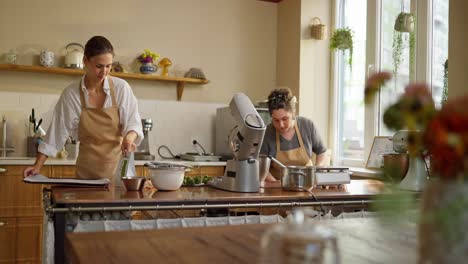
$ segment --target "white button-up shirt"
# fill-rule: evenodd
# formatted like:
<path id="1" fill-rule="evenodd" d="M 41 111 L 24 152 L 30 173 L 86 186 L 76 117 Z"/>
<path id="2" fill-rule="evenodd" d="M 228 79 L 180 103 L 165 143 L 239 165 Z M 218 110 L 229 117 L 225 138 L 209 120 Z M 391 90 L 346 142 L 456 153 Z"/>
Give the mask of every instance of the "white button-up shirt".
<path id="1" fill-rule="evenodd" d="M 55 107 L 51 124 L 43 141 L 39 144 L 38 151 L 43 154 L 51 157 L 55 157 L 58 151 L 62 149 L 69 136 L 78 140 L 78 129 L 81 112 L 80 92 L 79 89 L 83 90 L 84 94 L 85 104 L 89 106 L 89 94 L 86 88 L 83 75 L 81 82 L 81 88 L 79 81 L 70 84 L 62 93 L 60 98 Z M 114 85 L 115 95 L 120 115 L 120 123 L 122 126 L 122 136 L 124 136 L 130 131 L 135 131 L 138 136 L 134 144 L 139 145 L 143 139 L 142 123 L 138 108 L 137 100 L 133 93 L 131 88 L 125 80 L 115 77 L 108 76 L 104 81 L 103 89 L 106 94 L 106 98 L 104 103 L 103 108 L 107 108 L 112 106 L 112 100 L 109 87 L 108 78 L 112 78 Z"/>

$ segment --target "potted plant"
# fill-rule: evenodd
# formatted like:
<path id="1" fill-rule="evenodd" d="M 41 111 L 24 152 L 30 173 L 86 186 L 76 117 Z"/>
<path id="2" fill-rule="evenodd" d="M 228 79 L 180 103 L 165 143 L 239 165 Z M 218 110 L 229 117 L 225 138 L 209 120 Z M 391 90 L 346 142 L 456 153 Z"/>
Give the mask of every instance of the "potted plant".
<path id="1" fill-rule="evenodd" d="M 409 33 L 410 60 L 410 71 L 413 72 L 414 62 L 415 35 L 414 15 L 411 13 L 400 12 L 395 21 L 393 38 L 392 51 L 393 64 L 394 68 L 393 71 L 395 75 L 397 75 L 398 69 L 402 61 L 401 57 L 403 48 L 403 37 L 405 33 Z"/>
<path id="2" fill-rule="evenodd" d="M 153 63 L 161 56 L 157 53 L 155 53 L 148 49 L 144 49 L 144 52 L 137 58 L 140 63 L 142 63 L 141 67 L 140 68 L 140 72 L 144 74 L 150 74 L 157 71 L 157 66 Z"/>
<path id="3" fill-rule="evenodd" d="M 334 32 L 330 40 L 330 48 L 333 50 L 337 49 L 342 51 L 344 53 L 345 50 L 349 50 L 349 55 L 348 64 L 351 70 L 352 68 L 353 46 L 353 34 L 351 29 L 347 27 L 346 28 L 338 29 Z"/>
<path id="4" fill-rule="evenodd" d="M 444 105 L 448 98 L 448 58 L 443 65 L 444 65 L 443 83 L 443 88 L 442 92 L 441 105 Z"/>

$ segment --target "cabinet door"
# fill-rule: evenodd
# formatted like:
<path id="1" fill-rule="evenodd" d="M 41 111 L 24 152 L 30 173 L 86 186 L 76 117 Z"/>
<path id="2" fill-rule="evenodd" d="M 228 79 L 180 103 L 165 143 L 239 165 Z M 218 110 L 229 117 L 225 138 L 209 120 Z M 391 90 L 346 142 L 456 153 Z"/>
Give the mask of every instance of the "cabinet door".
<path id="1" fill-rule="evenodd" d="M 75 166 L 71 165 L 53 165 L 55 166 L 51 166 L 51 177 L 56 178 L 76 178 L 75 171 Z"/>
<path id="2" fill-rule="evenodd" d="M 16 245 L 16 259 L 17 263 L 40 263 L 41 259 L 41 250 L 43 219 L 42 217 L 29 217 L 27 218 L 18 218 L 16 228 Z"/>
<path id="3" fill-rule="evenodd" d="M 15 263 L 16 241 L 16 218 L 0 218 L 0 263 Z"/>
<path id="4" fill-rule="evenodd" d="M 195 167 L 191 169 L 191 171 L 185 173 L 185 176 L 191 176 L 206 175 L 214 177 L 215 176 L 220 176 L 224 175 L 224 166 L 201 166 L 199 167 Z"/>
<path id="5" fill-rule="evenodd" d="M 36 216 L 42 215 L 42 185 L 38 184 L 29 184 L 23 182 L 23 171 L 27 166 L 9 165 L 5 166 L 3 165 L 0 167 L 6 169 L 6 172 L 0 173 L 0 217 L 13 217 Z M 48 166 L 44 166 L 41 170 L 41 174 L 48 176 L 50 168 Z"/>

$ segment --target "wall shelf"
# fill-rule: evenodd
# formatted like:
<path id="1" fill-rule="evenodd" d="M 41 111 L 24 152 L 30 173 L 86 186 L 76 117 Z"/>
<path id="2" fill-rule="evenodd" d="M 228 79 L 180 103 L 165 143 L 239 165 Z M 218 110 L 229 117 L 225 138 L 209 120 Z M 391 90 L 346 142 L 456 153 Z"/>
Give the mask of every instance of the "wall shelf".
<path id="1" fill-rule="evenodd" d="M 209 80 L 200 79 L 179 77 L 167 76 L 163 76 L 148 74 L 127 73 L 111 72 L 110 75 L 124 79 L 144 80 L 149 81 L 173 82 L 177 83 L 177 100 L 180 101 L 182 97 L 184 89 L 186 83 L 201 85 L 209 83 Z M 83 70 L 77 69 L 64 68 L 52 67 L 34 66 L 28 65 L 4 64 L 0 64 L 0 70 L 9 71 L 26 72 L 43 73 L 47 73 L 67 75 L 82 75 L 85 73 Z"/>

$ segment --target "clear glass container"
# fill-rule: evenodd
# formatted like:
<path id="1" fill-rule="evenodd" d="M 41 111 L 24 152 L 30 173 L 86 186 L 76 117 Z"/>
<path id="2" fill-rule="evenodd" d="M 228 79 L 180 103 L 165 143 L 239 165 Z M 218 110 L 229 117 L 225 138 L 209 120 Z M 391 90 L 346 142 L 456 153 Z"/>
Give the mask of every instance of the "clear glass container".
<path id="1" fill-rule="evenodd" d="M 329 229 L 311 221 L 306 221 L 305 213 L 301 210 L 295 210 L 292 215 L 292 218 L 285 223 L 276 225 L 269 229 L 264 235 L 261 240 L 261 250 L 260 263 L 265 264 L 271 264 L 282 263 L 286 264 L 313 263 L 340 263 L 340 258 L 336 235 L 333 231 Z"/>

